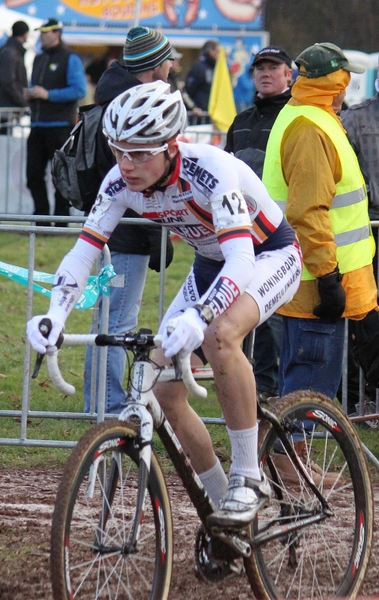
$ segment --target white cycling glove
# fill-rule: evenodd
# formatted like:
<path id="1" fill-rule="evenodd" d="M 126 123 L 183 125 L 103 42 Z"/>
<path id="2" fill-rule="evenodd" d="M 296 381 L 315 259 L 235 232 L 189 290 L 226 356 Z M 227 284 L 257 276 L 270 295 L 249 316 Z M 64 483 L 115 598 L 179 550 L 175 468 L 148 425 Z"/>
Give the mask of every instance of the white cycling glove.
<path id="1" fill-rule="evenodd" d="M 35 350 L 44 355 L 48 346 L 54 349 L 59 336 L 64 328 L 64 322 L 59 318 L 54 317 L 52 313 L 49 312 L 45 315 L 34 316 L 27 324 L 27 335 L 30 343 Z M 52 328 L 48 338 L 44 337 L 39 328 L 42 318 L 47 318 L 51 320 L 52 324 Z"/>
<path id="2" fill-rule="evenodd" d="M 162 348 L 165 350 L 165 357 L 171 357 L 178 353 L 182 356 L 188 355 L 201 345 L 204 339 L 204 332 L 207 327 L 206 323 L 201 319 L 197 311 L 192 308 L 188 308 L 183 314 L 168 321 L 163 336 Z M 167 332 L 172 330 L 172 334 Z"/>

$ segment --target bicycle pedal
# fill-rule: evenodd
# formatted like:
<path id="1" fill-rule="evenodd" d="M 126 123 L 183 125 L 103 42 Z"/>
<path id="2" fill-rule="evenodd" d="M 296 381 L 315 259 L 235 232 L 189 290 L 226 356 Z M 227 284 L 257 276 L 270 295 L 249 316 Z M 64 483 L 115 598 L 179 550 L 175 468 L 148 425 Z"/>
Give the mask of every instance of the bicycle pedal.
<path id="1" fill-rule="evenodd" d="M 232 572 L 236 575 L 239 576 L 245 576 L 246 572 L 243 562 L 237 562 L 236 560 L 232 560 L 229 564 L 230 570 Z"/>
<path id="2" fill-rule="evenodd" d="M 231 530 L 222 530 L 218 528 L 213 528 L 211 532 L 212 537 L 216 538 L 228 546 L 240 556 L 247 558 L 251 555 L 251 547 L 249 542 L 241 539 L 241 532 L 235 533 Z M 246 537 L 247 535 L 246 531 L 245 533 Z"/>

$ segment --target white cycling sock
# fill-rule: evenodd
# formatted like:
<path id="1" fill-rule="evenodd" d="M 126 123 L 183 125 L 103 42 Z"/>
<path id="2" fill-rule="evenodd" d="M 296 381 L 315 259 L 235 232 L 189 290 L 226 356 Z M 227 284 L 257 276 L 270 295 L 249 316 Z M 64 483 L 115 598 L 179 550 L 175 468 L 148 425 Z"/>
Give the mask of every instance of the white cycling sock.
<path id="1" fill-rule="evenodd" d="M 220 500 L 224 497 L 227 490 L 228 480 L 219 460 L 217 459 L 216 463 L 212 468 L 205 472 L 198 475 L 209 496 L 217 508 Z"/>
<path id="2" fill-rule="evenodd" d="M 237 474 L 252 478 L 260 482 L 261 478 L 258 461 L 258 424 L 251 428 L 244 430 L 232 430 L 227 427 L 227 431 L 230 438 L 232 451 L 231 456 L 232 462 L 230 471 L 230 475 Z"/>

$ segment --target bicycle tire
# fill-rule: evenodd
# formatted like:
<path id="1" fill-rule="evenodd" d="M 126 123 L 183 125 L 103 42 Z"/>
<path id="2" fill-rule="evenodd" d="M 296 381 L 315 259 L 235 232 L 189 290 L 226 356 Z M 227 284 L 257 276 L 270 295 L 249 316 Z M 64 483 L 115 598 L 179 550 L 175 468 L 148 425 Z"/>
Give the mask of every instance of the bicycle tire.
<path id="1" fill-rule="evenodd" d="M 304 464 L 327 501 L 333 515 L 289 534 L 283 530 L 282 536 L 265 542 L 254 548 L 251 557 L 245 560 L 245 567 L 250 584 L 256 597 L 262 600 L 285 598 L 317 599 L 331 597 L 344 597 L 355 598 L 361 588 L 370 558 L 374 525 L 373 496 L 368 465 L 358 436 L 354 428 L 340 408 L 324 395 L 309 391 L 292 393 L 279 400 L 270 408 L 287 430 L 289 438 L 294 441 L 292 434 L 302 435 L 307 444 Z M 294 468 L 288 482 L 283 470 L 283 454 L 278 460 L 278 448 L 283 452 L 283 447 L 270 423 L 263 419 L 260 424 L 259 441 L 259 456 L 264 469 L 272 484 L 273 492 L 270 504 L 259 512 L 253 524 L 253 539 L 270 519 L 276 520 L 276 526 L 296 522 L 299 514 L 308 514 L 320 512 L 321 505 L 315 494 Z M 315 474 L 321 468 L 326 476 Z M 307 431 L 303 425 L 306 417 Z M 275 486 L 275 472 L 278 478 Z M 290 460 L 287 454 L 285 460 Z"/>
<path id="2" fill-rule="evenodd" d="M 57 494 L 51 529 L 51 577 L 54 600 L 90 599 L 121 600 L 132 598 L 136 600 L 164 600 L 168 598 L 172 569 L 173 547 L 171 509 L 165 481 L 156 456 L 153 451 L 148 484 L 148 492 L 142 517 L 135 526 L 135 511 L 138 493 L 139 463 L 139 453 L 136 447 L 137 433 L 132 426 L 117 420 L 111 420 L 94 426 L 86 432 L 74 449 L 65 467 Z M 134 525 L 139 531 L 137 548 L 131 548 L 127 543 Z"/>

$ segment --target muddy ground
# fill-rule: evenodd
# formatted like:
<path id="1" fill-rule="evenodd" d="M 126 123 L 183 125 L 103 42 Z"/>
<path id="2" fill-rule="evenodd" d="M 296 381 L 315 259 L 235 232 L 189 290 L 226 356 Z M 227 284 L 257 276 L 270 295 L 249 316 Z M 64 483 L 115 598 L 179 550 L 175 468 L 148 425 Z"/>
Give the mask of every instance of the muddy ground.
<path id="1" fill-rule="evenodd" d="M 57 488 L 61 473 L 59 469 L 49 470 L 0 470 L 0 600 L 52 600 L 49 569 L 49 542 L 51 517 Z M 175 538 L 175 550 L 173 575 L 170 599 L 175 600 L 242 600 L 252 597 L 246 578 L 232 575 L 220 584 L 212 585 L 197 579 L 194 575 L 194 559 L 193 550 L 195 535 L 198 525 L 198 518 L 179 481 L 175 475 L 169 475 L 170 495 L 172 502 Z M 375 595 L 379 599 L 379 484 L 375 488 L 376 530 L 374 534 L 374 547 L 371 560 L 371 565 L 361 592 L 363 596 Z"/>

